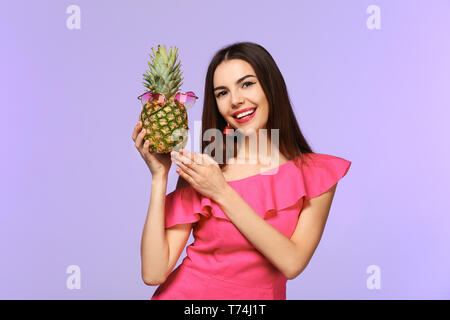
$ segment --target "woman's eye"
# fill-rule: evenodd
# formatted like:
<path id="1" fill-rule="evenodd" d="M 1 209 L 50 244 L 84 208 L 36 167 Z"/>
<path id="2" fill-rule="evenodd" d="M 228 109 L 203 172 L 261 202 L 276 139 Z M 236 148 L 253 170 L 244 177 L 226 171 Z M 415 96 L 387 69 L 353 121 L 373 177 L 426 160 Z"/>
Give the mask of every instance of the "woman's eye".
<path id="1" fill-rule="evenodd" d="M 254 84 L 256 82 L 245 82 L 244 84 L 243 82 L 243 87 L 247 84 L 249 84 L 249 86 Z M 223 94 L 221 93 L 225 93 L 225 91 L 220 92 L 219 95 L 218 93 L 216 97 L 218 98 Z"/>

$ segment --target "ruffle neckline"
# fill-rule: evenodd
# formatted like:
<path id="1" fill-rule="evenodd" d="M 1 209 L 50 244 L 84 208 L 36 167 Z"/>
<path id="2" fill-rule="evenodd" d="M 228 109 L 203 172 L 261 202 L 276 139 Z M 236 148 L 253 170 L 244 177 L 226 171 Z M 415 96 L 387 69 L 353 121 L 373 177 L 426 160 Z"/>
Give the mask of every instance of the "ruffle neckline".
<path id="1" fill-rule="evenodd" d="M 279 211 L 296 206 L 300 209 L 304 197 L 311 199 L 327 191 L 343 177 L 349 170 L 351 162 L 341 158 L 325 154 L 309 153 L 303 155 L 306 163 L 302 164 L 300 158 L 293 159 L 275 168 L 241 179 L 226 181 L 249 205 L 259 215 L 264 219 L 268 219 Z M 191 185 L 184 188 L 176 190 L 166 196 L 166 228 L 177 224 L 197 222 L 202 215 L 208 218 L 212 216 L 221 219 L 230 220 L 220 206 L 212 200 L 198 193 Z M 275 172 L 268 175 L 271 171 Z"/>

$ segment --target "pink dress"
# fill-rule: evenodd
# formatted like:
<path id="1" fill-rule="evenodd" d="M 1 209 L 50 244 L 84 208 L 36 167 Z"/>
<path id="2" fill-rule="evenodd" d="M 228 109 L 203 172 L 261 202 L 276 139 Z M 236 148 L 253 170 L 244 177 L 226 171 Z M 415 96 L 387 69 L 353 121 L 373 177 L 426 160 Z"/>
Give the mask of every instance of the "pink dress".
<path id="1" fill-rule="evenodd" d="M 184 223 L 193 223 L 193 232 L 194 242 L 186 248 L 186 256 L 181 263 L 156 290 L 150 300 L 286 300 L 286 283 L 288 279 L 244 237 L 229 219 L 218 204 L 196 192 L 192 185 L 169 193 L 165 200 L 165 228 Z M 305 152 L 303 164 L 299 158 L 289 161 L 274 169 L 242 179 L 227 182 L 249 205 L 259 215 L 267 222 L 287 237 L 290 238 L 295 230 L 303 203 L 303 197 L 313 198 L 327 191 L 341 179 L 349 169 L 352 162 L 330 155 Z"/>

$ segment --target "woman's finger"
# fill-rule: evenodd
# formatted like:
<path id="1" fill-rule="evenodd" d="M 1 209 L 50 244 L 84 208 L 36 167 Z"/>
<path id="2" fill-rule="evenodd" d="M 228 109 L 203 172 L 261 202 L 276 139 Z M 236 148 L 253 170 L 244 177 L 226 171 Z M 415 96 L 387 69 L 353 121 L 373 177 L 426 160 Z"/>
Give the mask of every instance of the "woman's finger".
<path id="1" fill-rule="evenodd" d="M 207 154 L 202 154 L 203 162 L 207 164 L 217 164 L 217 163 L 212 157 Z"/>
<path id="2" fill-rule="evenodd" d="M 136 148 L 140 149 L 141 147 L 142 149 L 142 142 L 145 136 L 146 132 L 145 128 L 144 130 L 143 128 L 139 133 L 136 138 L 135 143 Z"/>
<path id="3" fill-rule="evenodd" d="M 200 168 L 200 165 L 191 159 L 193 158 L 183 155 L 179 153 L 174 153 L 173 158 L 184 164 L 185 166 L 189 168 L 193 171 L 198 172 Z"/>
<path id="4" fill-rule="evenodd" d="M 202 165 L 206 163 L 205 162 L 204 158 L 201 153 L 196 152 L 193 154 L 194 160 L 197 164 L 198 164 Z"/>
<path id="5" fill-rule="evenodd" d="M 151 155 L 149 148 L 150 145 L 149 140 L 145 140 L 145 142 L 143 144 L 143 148 L 142 148 L 143 150 L 142 151 L 144 155 L 148 157 L 148 156 L 152 156 Z"/>
<path id="6" fill-rule="evenodd" d="M 204 164 L 204 160 L 201 154 L 197 152 L 193 153 L 185 149 L 181 149 L 180 152 L 181 155 L 186 157 L 186 158 L 190 159 L 190 161 L 200 165 Z"/>
<path id="7" fill-rule="evenodd" d="M 135 141 L 139 133 L 139 129 L 140 130 L 142 126 L 142 122 L 140 121 L 138 121 L 138 122 L 134 128 L 132 135 L 132 140 Z"/>
<path id="8" fill-rule="evenodd" d="M 188 175 L 194 180 L 195 180 L 194 177 L 196 174 L 194 170 L 187 165 L 182 162 L 175 160 L 175 163 L 180 167 L 181 171 L 182 171 Z"/>
<path id="9" fill-rule="evenodd" d="M 185 172 L 181 169 L 179 168 L 176 169 L 178 170 L 176 170 L 179 175 L 190 184 L 192 185 L 194 181 L 191 176 L 190 176 Z"/>

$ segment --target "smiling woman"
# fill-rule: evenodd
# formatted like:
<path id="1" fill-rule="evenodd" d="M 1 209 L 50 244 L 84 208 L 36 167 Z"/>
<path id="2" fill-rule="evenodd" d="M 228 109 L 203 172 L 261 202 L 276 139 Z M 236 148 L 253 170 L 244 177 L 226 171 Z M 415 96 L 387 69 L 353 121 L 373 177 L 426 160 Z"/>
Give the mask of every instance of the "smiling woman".
<path id="1" fill-rule="evenodd" d="M 202 120 L 202 131 L 203 135 L 208 129 L 215 128 L 223 131 L 226 125 L 240 132 L 259 132 L 259 129 L 267 129 L 268 144 L 270 144 L 273 130 L 277 130 L 279 138 L 278 148 L 281 155 L 281 159 L 286 161 L 298 157 L 302 157 L 302 154 L 312 152 L 297 123 L 282 74 L 269 52 L 257 43 L 243 42 L 231 45 L 220 50 L 213 58 L 208 68 L 205 83 L 205 92 Z M 235 136 L 225 136 L 213 138 L 219 148 L 212 151 L 211 155 L 219 164 L 221 168 L 227 167 L 228 157 L 237 158 L 244 149 L 247 154 L 249 147 L 247 141 L 239 148 L 240 143 Z M 253 113 L 240 119 L 235 115 L 254 109 Z M 226 152 L 226 144 L 230 144 L 232 138 L 233 149 Z M 207 147 L 208 141 L 202 141 L 202 151 Z"/>
<path id="2" fill-rule="evenodd" d="M 217 129 L 214 138 L 217 148 L 210 153 L 192 153 L 187 150 L 172 151 L 170 160 L 178 166 L 179 179 L 175 190 L 166 195 L 167 175 L 153 177 L 151 201 L 142 244 L 143 261 L 149 261 L 143 271 L 145 282 L 150 285 L 160 284 L 151 299 L 159 299 L 286 299 L 286 281 L 296 277 L 306 268 L 320 241 L 338 182 L 349 170 L 351 162 L 335 156 L 312 152 L 297 123 L 282 75 L 270 54 L 260 45 L 248 42 L 230 45 L 217 52 L 210 64 L 206 75 L 204 104 L 202 118 L 202 137 L 208 129 Z M 271 159 L 281 159 L 264 169 L 260 152 L 256 152 L 257 164 L 237 163 L 233 160 L 253 155 L 250 136 L 255 132 L 259 147 L 266 142 Z M 228 136 L 221 133 L 226 125 L 244 134 L 244 138 L 235 140 L 235 135 Z M 174 269 L 192 231 L 195 241 L 186 248 L 186 257 L 178 267 Z M 208 141 L 202 141 L 202 150 L 206 150 Z M 263 133 L 268 133 L 268 139 L 262 140 Z M 277 133 L 277 144 L 273 132 Z"/>

